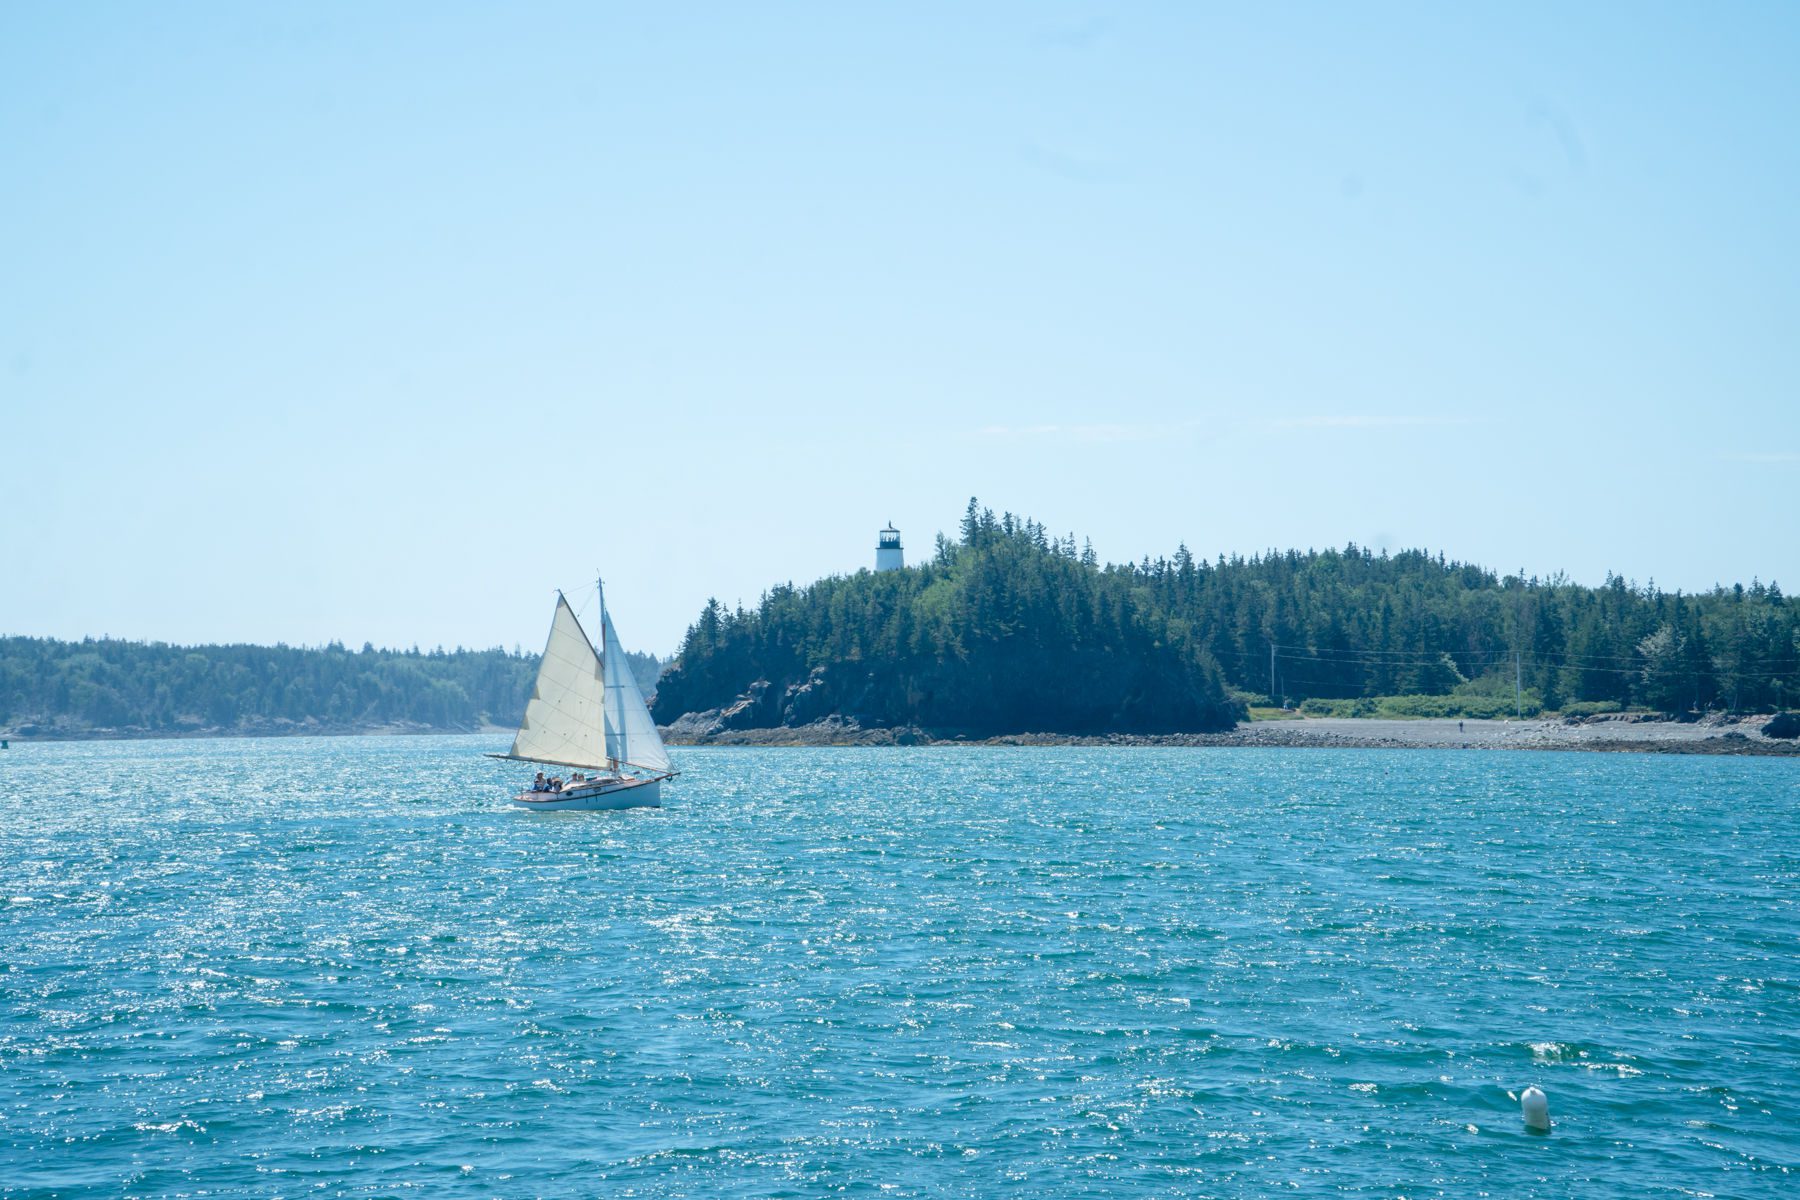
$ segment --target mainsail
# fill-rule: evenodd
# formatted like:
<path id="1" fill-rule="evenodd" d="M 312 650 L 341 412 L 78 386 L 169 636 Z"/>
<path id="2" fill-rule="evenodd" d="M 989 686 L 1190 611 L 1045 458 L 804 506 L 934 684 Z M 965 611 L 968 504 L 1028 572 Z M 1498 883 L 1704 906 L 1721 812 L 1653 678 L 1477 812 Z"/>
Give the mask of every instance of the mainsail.
<path id="1" fill-rule="evenodd" d="M 642 697 L 610 616 L 602 605 L 604 672 L 605 743 L 607 755 L 623 764 L 655 772 L 671 770 L 671 763 L 656 726 Z"/>
<path id="2" fill-rule="evenodd" d="M 547 645 L 510 757 L 583 768 L 607 768 L 609 756 L 603 735 L 603 674 L 601 662 L 567 601 L 559 595 Z"/>

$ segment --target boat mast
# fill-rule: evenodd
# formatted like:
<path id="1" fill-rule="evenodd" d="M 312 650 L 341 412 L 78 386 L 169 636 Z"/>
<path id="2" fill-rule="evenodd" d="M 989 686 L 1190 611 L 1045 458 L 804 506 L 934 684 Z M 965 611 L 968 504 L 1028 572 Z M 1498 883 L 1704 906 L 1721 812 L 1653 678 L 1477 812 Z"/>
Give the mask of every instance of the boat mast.
<path id="1" fill-rule="evenodd" d="M 600 613 L 600 639 L 599 656 L 602 667 L 602 740 L 608 751 L 608 765 L 610 774 L 617 776 L 621 774 L 619 760 L 610 754 L 612 740 L 606 736 L 606 689 L 613 684 L 606 677 L 607 624 L 604 600 L 603 579 L 597 571 L 597 595 Z M 619 735 L 623 735 L 622 728 Z"/>

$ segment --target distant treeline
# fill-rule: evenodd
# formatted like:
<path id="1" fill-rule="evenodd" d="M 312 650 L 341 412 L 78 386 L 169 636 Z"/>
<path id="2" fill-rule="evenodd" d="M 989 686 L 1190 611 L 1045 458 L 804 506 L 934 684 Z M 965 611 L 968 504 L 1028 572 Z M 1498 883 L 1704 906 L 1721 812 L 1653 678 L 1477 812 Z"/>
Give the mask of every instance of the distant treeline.
<path id="1" fill-rule="evenodd" d="M 322 648 L 244 645 L 177 646 L 106 639 L 75 642 L 23 637 L 0 638 L 0 729 L 19 735 L 78 736 L 89 733 L 152 734 L 206 732 L 350 731 L 398 726 L 451 731 L 517 723 L 535 675 L 538 658 L 498 650 L 379 650 L 367 645 L 356 653 L 335 642 Z M 662 664 L 651 655 L 630 655 L 640 686 L 651 691 Z"/>
<path id="2" fill-rule="evenodd" d="M 1238 688 L 1291 701 L 1384 696 L 1457 696 L 1473 702 L 1487 697 L 1509 712 L 1519 686 L 1528 706 L 1563 711 L 1633 706 L 1674 713 L 1708 710 L 1758 711 L 1800 703 L 1800 599 L 1787 599 L 1775 583 L 1721 587 L 1699 594 L 1670 593 L 1612 576 L 1595 588 L 1556 578 L 1506 576 L 1418 551 L 1386 555 L 1352 545 L 1345 549 L 1199 562 L 1182 547 L 1174 557 L 1107 570 L 1128 575 L 1161 607 L 1189 625 Z"/>
<path id="3" fill-rule="evenodd" d="M 1380 711 L 1435 715 L 1600 711 L 1636 706 L 1662 711 L 1775 708 L 1800 702 L 1800 606 L 1771 582 L 1684 596 L 1610 577 L 1602 587 L 1495 573 L 1414 550 L 1391 555 L 1358 548 L 1201 561 L 1182 546 L 1173 558 L 1101 567 L 1091 547 L 1012 514 L 997 516 L 971 501 L 956 542 L 940 536 L 930 562 L 905 570 L 826 579 L 806 588 L 776 587 L 752 611 L 709 604 L 691 628 L 657 696 L 657 719 L 739 704 L 735 722 L 792 725 L 832 715 L 969 732 L 1203 730 L 1218 726 L 1238 705 L 1274 702 L 1373 712 L 1368 697 L 1398 697 Z"/>

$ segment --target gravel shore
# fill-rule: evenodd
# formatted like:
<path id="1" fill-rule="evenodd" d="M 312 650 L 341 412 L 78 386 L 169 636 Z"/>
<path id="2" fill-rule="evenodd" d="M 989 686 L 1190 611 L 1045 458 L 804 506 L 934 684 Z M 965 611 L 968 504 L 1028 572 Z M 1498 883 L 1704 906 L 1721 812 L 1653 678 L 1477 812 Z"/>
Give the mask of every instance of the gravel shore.
<path id="1" fill-rule="evenodd" d="M 1740 718 L 1712 717 L 1688 723 L 1624 715 L 1580 720 L 1408 720 L 1317 718 L 1244 723 L 1229 732 L 1164 736 L 1118 735 L 1083 737 L 1049 734 L 1023 734 L 983 739 L 940 738 L 918 729 L 862 729 L 853 723 L 833 722 L 796 728 L 710 731 L 699 735 L 678 725 L 666 731 L 672 744 L 779 746 L 954 745 L 1229 746 L 1316 748 L 1384 748 L 1502 750 L 1557 750 L 1800 756 L 1800 740 L 1768 738 L 1761 731 L 1771 718 L 1765 715 Z"/>

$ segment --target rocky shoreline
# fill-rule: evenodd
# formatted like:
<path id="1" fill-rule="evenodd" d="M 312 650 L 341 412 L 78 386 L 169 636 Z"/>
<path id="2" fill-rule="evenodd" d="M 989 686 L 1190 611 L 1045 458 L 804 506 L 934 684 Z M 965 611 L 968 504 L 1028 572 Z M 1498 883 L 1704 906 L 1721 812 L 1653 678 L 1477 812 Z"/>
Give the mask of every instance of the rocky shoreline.
<path id="1" fill-rule="evenodd" d="M 688 714 L 663 730 L 671 745 L 712 746 L 1076 746 L 1558 750 L 1800 757 L 1800 739 L 1768 736 L 1763 729 L 1774 721 L 1768 714 L 1745 717 L 1717 716 L 1686 722 L 1629 714 L 1578 719 L 1502 720 L 1397 720 L 1350 718 L 1312 718 L 1242 723 L 1233 730 L 1206 734 L 1081 736 L 1029 733 L 990 737 L 945 736 L 914 727 L 865 728 L 853 719 L 831 718 L 803 726 L 762 729 L 723 729 L 711 714 Z"/>
<path id="2" fill-rule="evenodd" d="M 1280 748 L 1539 750 L 1800 757 L 1800 736 L 1770 736 L 1771 715 L 1711 716 L 1695 721 L 1675 721 L 1650 715 L 1622 714 L 1575 719 L 1483 720 L 1308 718 L 1240 723 L 1235 729 L 1212 733 L 1160 735 L 1116 734 L 1085 736 L 1036 732 L 974 738 L 913 727 L 875 727 L 837 716 L 794 727 L 724 728 L 715 713 L 688 714 L 661 730 L 673 746 L 816 747 L 943 746 L 1229 747 Z M 512 733 L 510 727 L 444 728 L 407 724 L 372 726 L 316 722 L 260 721 L 236 727 L 164 730 L 52 727 L 0 730 L 14 744 L 55 741 L 199 739 L 229 737 L 495 735 Z"/>

